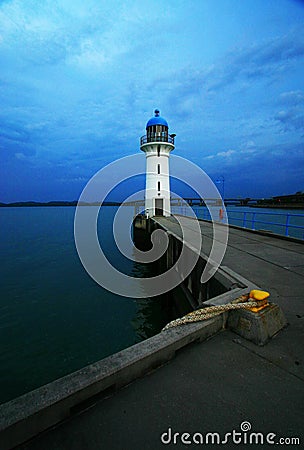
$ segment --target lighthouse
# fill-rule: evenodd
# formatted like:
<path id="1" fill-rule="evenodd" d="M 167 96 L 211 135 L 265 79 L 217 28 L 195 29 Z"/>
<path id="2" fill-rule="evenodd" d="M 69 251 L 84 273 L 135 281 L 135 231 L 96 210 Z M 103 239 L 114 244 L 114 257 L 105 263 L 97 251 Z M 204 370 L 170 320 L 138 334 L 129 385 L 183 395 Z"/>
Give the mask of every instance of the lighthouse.
<path id="1" fill-rule="evenodd" d="M 175 134 L 168 134 L 169 127 L 166 120 L 160 116 L 159 110 L 155 109 L 153 117 L 146 123 L 146 135 L 142 136 L 140 140 L 140 149 L 145 152 L 146 158 L 146 178 L 145 201 L 146 217 L 161 216 L 170 216 L 171 212 L 170 205 L 170 190 L 169 167 L 169 159 L 170 153 L 174 148 L 174 140 Z"/>

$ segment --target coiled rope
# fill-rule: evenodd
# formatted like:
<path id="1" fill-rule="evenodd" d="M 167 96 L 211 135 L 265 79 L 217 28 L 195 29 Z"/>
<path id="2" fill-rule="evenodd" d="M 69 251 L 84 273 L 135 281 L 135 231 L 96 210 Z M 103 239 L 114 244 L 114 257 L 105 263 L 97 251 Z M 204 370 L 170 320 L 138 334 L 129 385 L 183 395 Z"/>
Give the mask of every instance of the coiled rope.
<path id="1" fill-rule="evenodd" d="M 182 317 L 174 320 L 168 323 L 162 330 L 163 331 L 178 326 L 189 323 L 197 322 L 209 319 L 228 311 L 234 310 L 258 308 L 259 309 L 268 305 L 267 297 L 268 298 L 270 294 L 267 292 L 258 290 L 252 290 L 249 294 L 241 296 L 235 299 L 231 302 L 223 305 L 213 306 L 202 308 L 189 313 Z"/>

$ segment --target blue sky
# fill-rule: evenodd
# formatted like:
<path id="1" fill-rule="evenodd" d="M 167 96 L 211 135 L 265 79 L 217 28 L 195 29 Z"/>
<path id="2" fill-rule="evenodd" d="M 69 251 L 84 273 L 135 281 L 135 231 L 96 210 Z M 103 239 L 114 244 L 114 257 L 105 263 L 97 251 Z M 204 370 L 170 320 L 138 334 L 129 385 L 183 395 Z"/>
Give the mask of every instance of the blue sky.
<path id="1" fill-rule="evenodd" d="M 139 137 L 144 134 L 146 122 L 152 115 L 156 106 L 169 123 L 170 131 L 177 133 L 175 154 L 189 159 L 204 169 L 213 180 L 224 175 L 226 196 L 265 197 L 304 190 L 304 2 L 293 0 L 182 0 L 154 1 L 52 0 L 0 0 L 0 152 L 1 156 L 0 179 L 0 202 L 25 201 L 76 200 L 86 183 L 95 172 L 117 158 L 139 152 Z"/>

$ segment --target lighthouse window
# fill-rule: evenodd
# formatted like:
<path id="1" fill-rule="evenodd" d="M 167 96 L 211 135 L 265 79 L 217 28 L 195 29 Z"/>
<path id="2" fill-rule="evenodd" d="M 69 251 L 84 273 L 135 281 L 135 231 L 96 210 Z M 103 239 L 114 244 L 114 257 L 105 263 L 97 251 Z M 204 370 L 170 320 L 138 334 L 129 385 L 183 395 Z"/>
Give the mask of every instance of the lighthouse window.
<path id="1" fill-rule="evenodd" d="M 157 148 L 157 155 L 159 158 L 160 154 L 160 145 L 158 145 Z"/>
<path id="2" fill-rule="evenodd" d="M 160 174 L 160 164 L 158 164 L 157 169 L 157 173 Z"/>
<path id="3" fill-rule="evenodd" d="M 160 181 L 158 181 L 158 191 L 160 191 Z"/>

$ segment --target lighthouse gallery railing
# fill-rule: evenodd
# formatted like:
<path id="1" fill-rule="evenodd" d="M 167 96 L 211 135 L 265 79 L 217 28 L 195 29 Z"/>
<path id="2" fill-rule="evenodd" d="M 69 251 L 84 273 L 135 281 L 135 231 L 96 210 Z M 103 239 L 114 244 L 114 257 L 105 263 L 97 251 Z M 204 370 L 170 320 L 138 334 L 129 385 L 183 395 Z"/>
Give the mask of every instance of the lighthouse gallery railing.
<path id="1" fill-rule="evenodd" d="M 140 138 L 140 145 L 142 145 L 149 142 L 167 142 L 171 144 L 174 144 L 174 137 L 169 135 L 164 135 L 150 134 L 148 135 L 149 136 L 145 135 Z"/>

